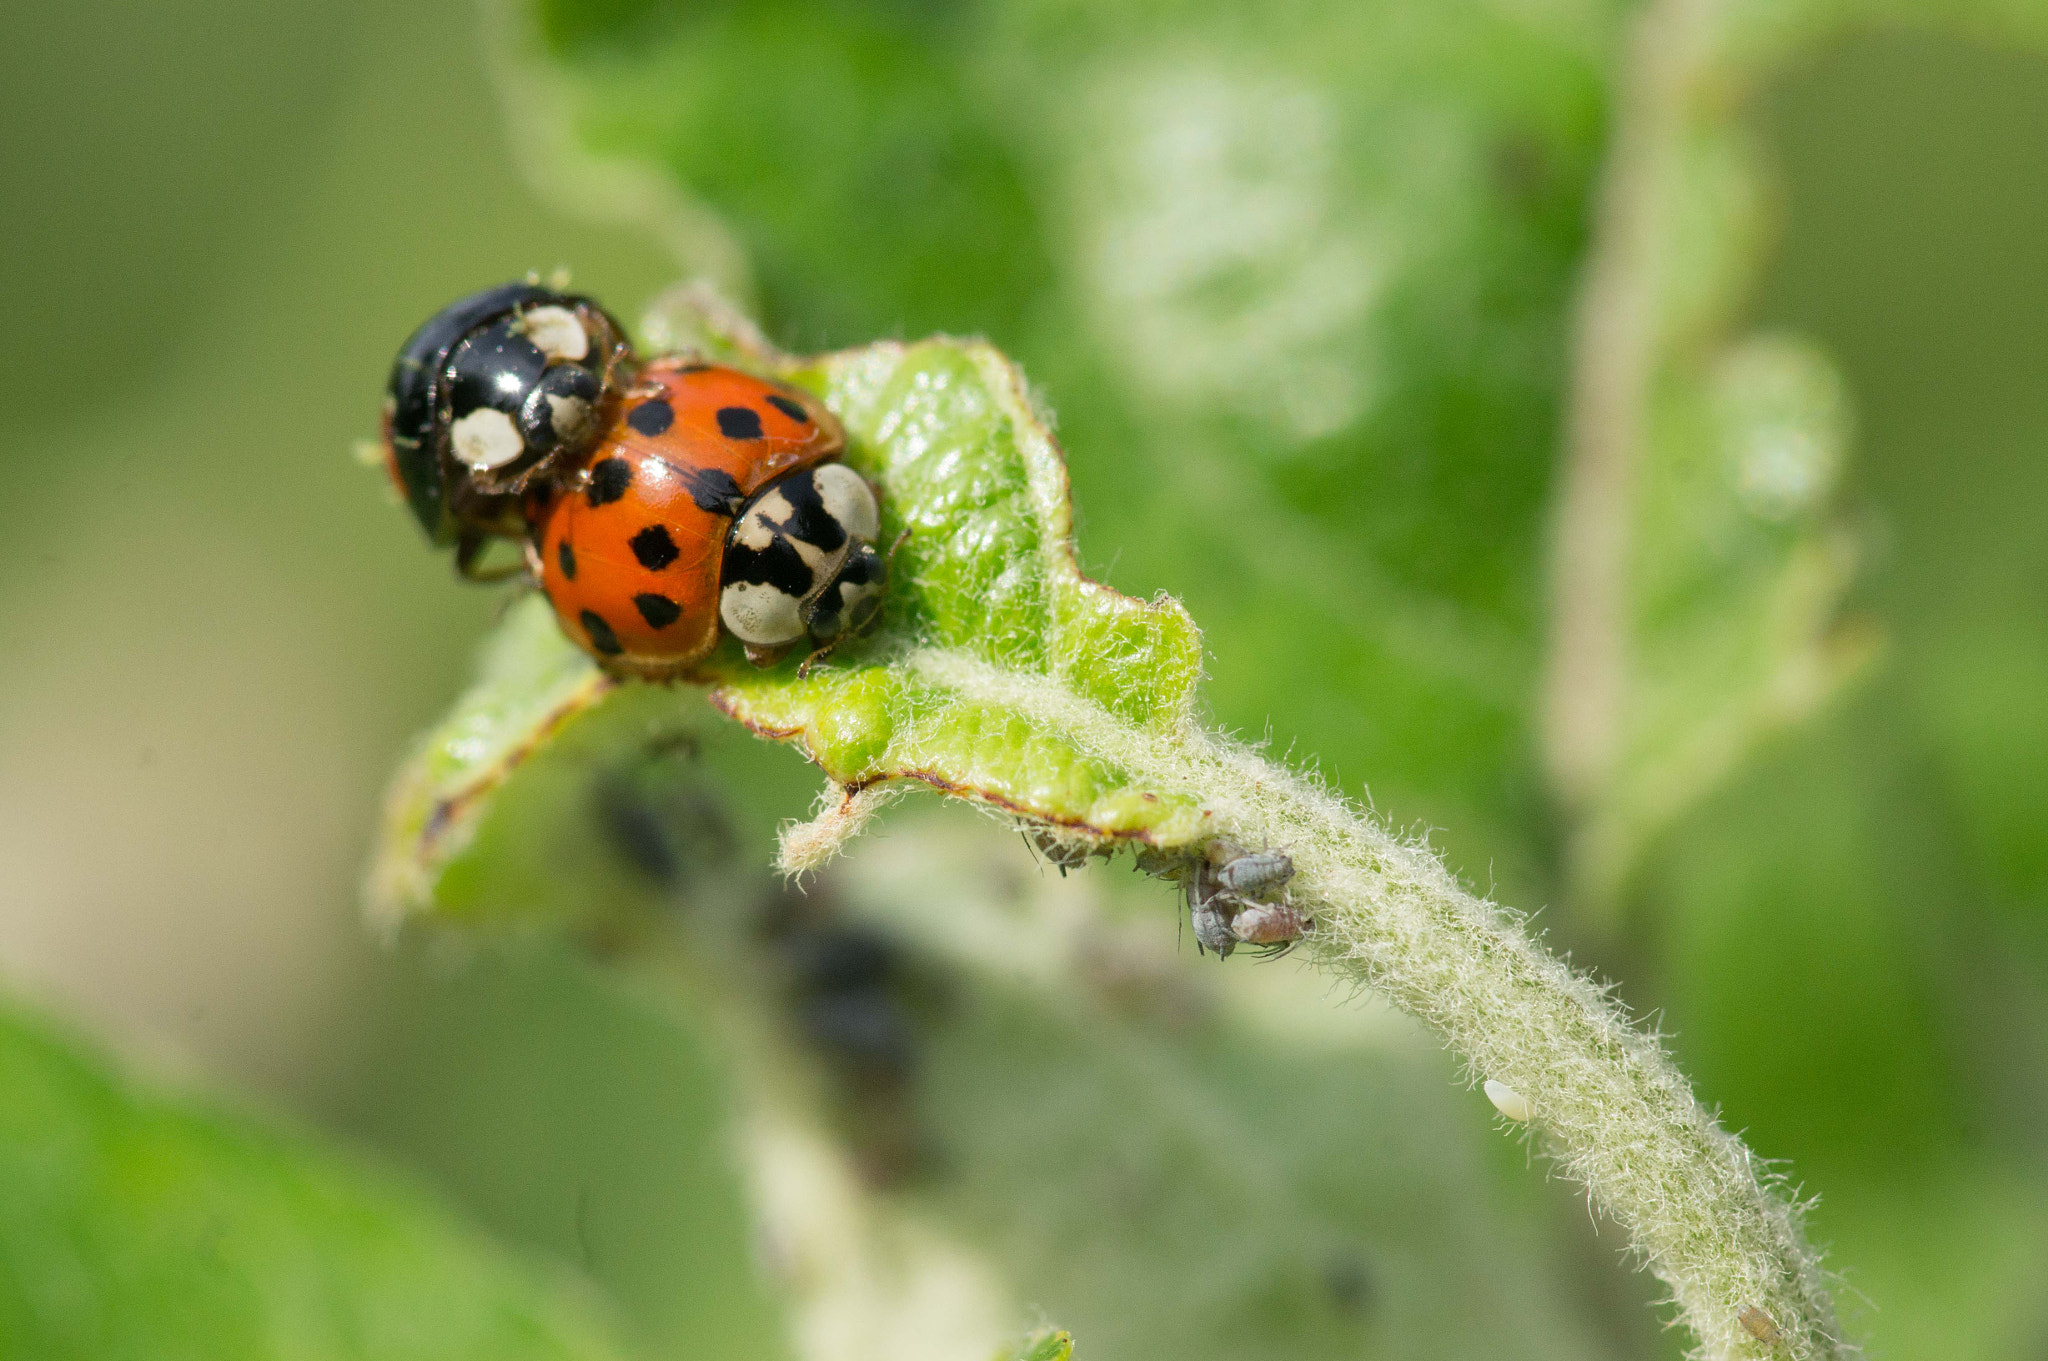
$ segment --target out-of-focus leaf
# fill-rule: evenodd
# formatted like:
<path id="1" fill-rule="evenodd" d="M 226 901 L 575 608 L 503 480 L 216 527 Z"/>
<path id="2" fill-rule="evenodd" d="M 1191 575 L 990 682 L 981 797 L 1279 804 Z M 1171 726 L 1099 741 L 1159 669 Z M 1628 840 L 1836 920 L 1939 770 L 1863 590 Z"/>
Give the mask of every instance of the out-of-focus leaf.
<path id="1" fill-rule="evenodd" d="M 1689 4 L 1670 1 L 1646 6 L 1634 29 L 1578 321 L 1572 420 L 1560 493 L 1545 737 L 1553 777 L 1572 822 L 1568 832 L 1568 896 L 1597 926 L 1612 928 L 1624 886 L 1652 838 L 1739 768 L 1767 737 L 1812 716 L 1878 655 L 1879 627 L 1843 605 L 1863 550 L 1835 498 L 1852 432 L 1843 384 L 1830 357 L 1809 341 L 1740 327 L 1774 225 L 1775 181 L 1754 140 L 1752 91 L 1798 57 L 1878 17 L 2041 43 L 2048 27 L 2037 5 L 1913 3 Z"/>
<path id="2" fill-rule="evenodd" d="M 558 1282 L 507 1260 L 436 1208 L 333 1157 L 249 1122 L 119 1076 L 10 1006 L 0 1012 L 0 1313 L 0 1352 L 41 1361 L 272 1361 L 277 1358 L 451 1361 L 622 1357 L 590 1302 Z"/>
<path id="3" fill-rule="evenodd" d="M 1770 94 L 1768 125 L 1789 192 L 1785 244 L 1765 298 L 1764 323 L 1824 337 L 1858 394 L 1860 433 L 1851 489 L 1884 547 L 1855 597 L 1880 614 L 1891 637 L 1885 671 L 1805 734 L 1779 744 L 1697 809 L 1657 852 L 1644 880 L 1675 1050 L 1764 1154 L 1789 1158 L 1824 1191 L 1811 1223 L 1853 1270 L 1868 1313 L 1845 1307 L 1874 1352 L 1992 1358 L 2024 1354 L 2041 1340 L 2037 1134 L 2048 1111 L 2036 1075 L 2048 1070 L 2042 817 L 2048 814 L 2048 749 L 2042 738 L 2048 659 L 2039 606 L 2048 587 L 2048 540 L 2032 531 L 2048 514 L 2048 389 L 2039 384 L 2048 268 L 2037 248 L 2045 135 L 2031 114 L 2048 94 L 2048 66 L 2037 56 L 1895 32 L 1864 37 L 1799 69 Z"/>

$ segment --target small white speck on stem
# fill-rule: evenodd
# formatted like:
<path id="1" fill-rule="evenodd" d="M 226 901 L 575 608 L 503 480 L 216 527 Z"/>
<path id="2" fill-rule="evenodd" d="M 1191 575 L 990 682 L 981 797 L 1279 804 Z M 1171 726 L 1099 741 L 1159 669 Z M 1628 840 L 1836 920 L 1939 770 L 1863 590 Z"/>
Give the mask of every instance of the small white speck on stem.
<path id="1" fill-rule="evenodd" d="M 1483 1092 L 1502 1115 L 1517 1122 L 1526 1122 L 1532 1117 L 1533 1111 L 1527 1099 L 1514 1089 L 1496 1080 L 1488 1079 L 1483 1084 Z"/>

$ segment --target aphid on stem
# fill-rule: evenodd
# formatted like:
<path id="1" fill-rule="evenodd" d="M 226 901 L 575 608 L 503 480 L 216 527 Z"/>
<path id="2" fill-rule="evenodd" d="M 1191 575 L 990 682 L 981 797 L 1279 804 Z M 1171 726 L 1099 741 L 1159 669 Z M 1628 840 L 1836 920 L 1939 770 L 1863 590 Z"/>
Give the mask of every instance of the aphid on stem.
<path id="1" fill-rule="evenodd" d="M 1189 855 L 1149 849 L 1138 852 L 1138 867 L 1157 876 L 1173 879 L 1182 885 L 1198 947 L 1226 959 L 1241 942 L 1283 951 L 1313 927 L 1313 921 L 1284 898 L 1270 902 L 1271 895 L 1282 892 L 1294 873 L 1291 857 L 1277 850 L 1250 852 L 1229 838 L 1218 837 L 1207 842 L 1197 854 Z"/>

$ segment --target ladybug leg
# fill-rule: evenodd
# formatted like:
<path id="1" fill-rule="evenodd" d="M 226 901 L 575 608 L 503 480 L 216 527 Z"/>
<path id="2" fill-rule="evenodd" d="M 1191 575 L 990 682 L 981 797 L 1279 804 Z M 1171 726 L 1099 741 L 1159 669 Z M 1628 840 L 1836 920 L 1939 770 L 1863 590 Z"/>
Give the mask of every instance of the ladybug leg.
<path id="1" fill-rule="evenodd" d="M 531 547 L 527 548 L 527 558 L 524 562 L 487 568 L 480 565 L 481 556 L 489 543 L 489 536 L 472 528 L 463 530 L 456 546 L 455 564 L 458 575 L 470 582 L 491 583 L 529 574 L 537 581 L 538 571 Z"/>
<path id="2" fill-rule="evenodd" d="M 808 654 L 798 668 L 797 673 L 798 680 L 807 679 L 813 669 L 830 655 L 844 640 L 844 634 L 824 643 Z"/>
<path id="3" fill-rule="evenodd" d="M 884 556 L 885 571 L 893 571 L 894 560 L 898 552 L 906 541 L 911 537 L 912 528 L 906 525 L 894 540 Z"/>
<path id="4" fill-rule="evenodd" d="M 538 589 L 541 578 L 541 565 L 537 545 L 529 539 L 522 544 L 524 561 L 520 567 L 509 567 L 487 576 L 471 575 L 469 579 L 483 581 L 501 581 L 516 578 L 512 589 L 504 594 L 493 616 L 494 622 L 502 621 L 512 608 L 530 593 Z"/>

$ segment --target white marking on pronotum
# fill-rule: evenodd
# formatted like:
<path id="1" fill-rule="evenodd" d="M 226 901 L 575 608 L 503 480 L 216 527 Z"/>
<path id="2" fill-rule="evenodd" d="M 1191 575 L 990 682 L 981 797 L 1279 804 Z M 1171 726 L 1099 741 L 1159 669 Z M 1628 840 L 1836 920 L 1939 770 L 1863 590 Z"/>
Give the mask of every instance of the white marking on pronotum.
<path id="1" fill-rule="evenodd" d="M 763 551 L 775 540 L 776 532 L 764 519 L 750 510 L 741 519 L 733 532 L 733 540 L 746 548 L 756 551 Z"/>
<path id="2" fill-rule="evenodd" d="M 845 558 L 844 548 L 830 553 L 807 540 L 792 534 L 784 536 L 806 566 L 812 572 L 814 582 L 828 579 L 836 574 L 840 563 Z"/>
<path id="3" fill-rule="evenodd" d="M 524 450 L 524 443 L 510 415 L 492 408 L 480 408 L 453 422 L 452 441 L 456 457 L 471 468 L 494 469 L 516 460 Z"/>
<path id="4" fill-rule="evenodd" d="M 546 398 L 550 407 L 550 424 L 557 437 L 564 440 L 573 439 L 582 433 L 589 419 L 591 410 L 589 403 L 580 397 L 551 395 Z"/>
<path id="5" fill-rule="evenodd" d="M 856 614 L 860 605 L 869 599 L 881 596 L 884 590 L 883 583 L 872 581 L 861 583 L 843 580 L 839 582 L 843 616 L 849 618 Z"/>
<path id="6" fill-rule="evenodd" d="M 799 612 L 802 603 L 796 598 L 766 583 L 734 582 L 721 591 L 720 614 L 727 629 L 744 642 L 764 646 L 777 646 L 801 638 L 805 631 Z"/>
<path id="7" fill-rule="evenodd" d="M 1484 1093 L 1503 1116 L 1518 1122 L 1526 1122 L 1532 1117 L 1533 1111 L 1527 1099 L 1506 1084 L 1488 1078 L 1483 1084 Z"/>
<path id="8" fill-rule="evenodd" d="M 552 361 L 581 361 L 589 354 L 589 337 L 573 312 L 558 306 L 542 306 L 528 310 L 523 316 L 523 328 L 529 341 Z"/>
<path id="9" fill-rule="evenodd" d="M 859 474 L 841 464 L 827 464 L 814 470 L 813 482 L 826 511 L 848 535 L 873 542 L 879 535 L 879 514 L 874 494 Z"/>

